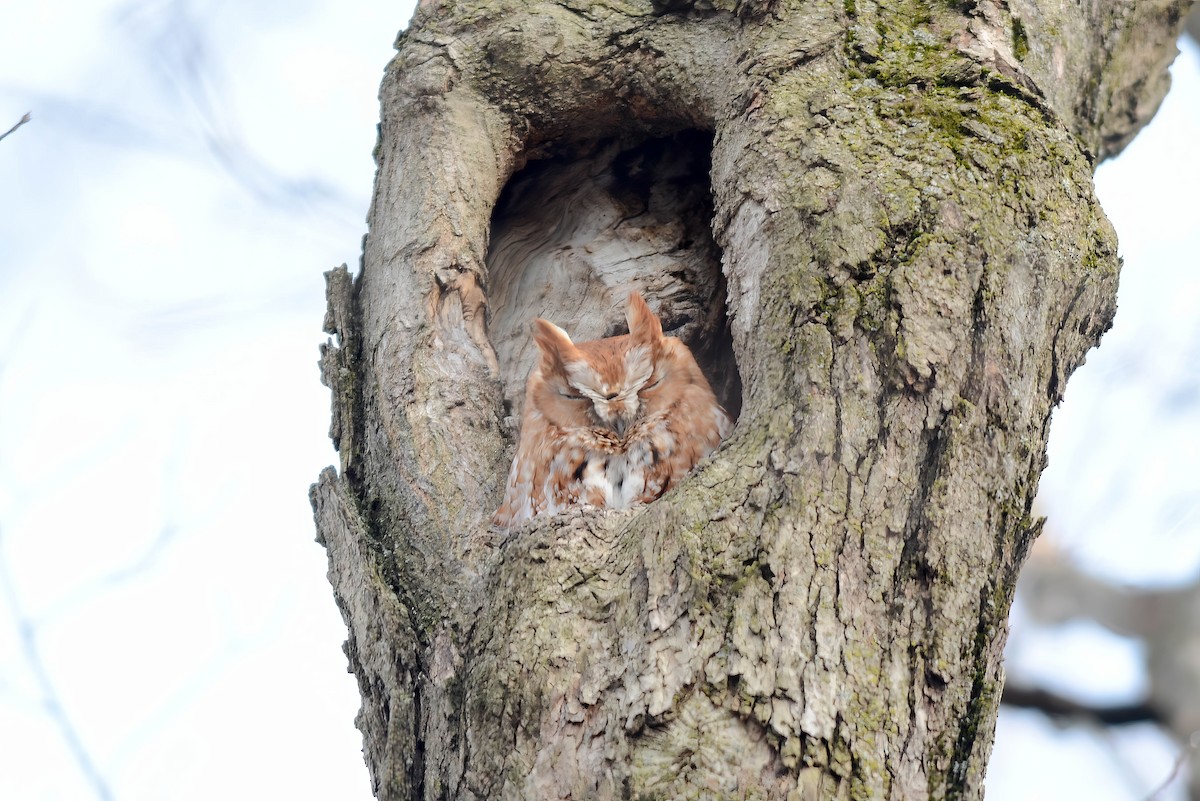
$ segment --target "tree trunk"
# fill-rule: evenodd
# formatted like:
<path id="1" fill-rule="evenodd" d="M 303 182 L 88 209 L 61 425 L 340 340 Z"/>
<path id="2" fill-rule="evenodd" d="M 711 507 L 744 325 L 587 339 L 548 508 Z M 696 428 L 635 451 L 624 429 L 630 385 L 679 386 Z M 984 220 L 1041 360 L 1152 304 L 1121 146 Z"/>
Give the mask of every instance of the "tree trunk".
<path id="1" fill-rule="evenodd" d="M 320 539 L 328 546 L 331 581 L 350 631 L 347 652 L 364 698 L 358 722 L 379 799 L 834 798 L 979 798 L 1002 682 L 1001 656 L 1016 573 L 1040 523 L 1030 517 L 1052 405 L 1113 314 L 1118 264 L 1114 235 L 1092 193 L 1093 162 L 1120 149 L 1158 107 L 1185 5 L 1181 0 L 1101 3 L 733 0 L 573 2 L 422 2 L 383 83 L 377 183 L 359 276 L 331 272 L 322 375 L 333 390 L 333 431 L 342 473 L 326 470 L 312 491 Z M 737 422 L 731 437 L 685 481 L 648 507 L 623 511 L 580 509 L 506 532 L 489 526 L 512 457 L 533 316 L 546 316 L 580 339 L 619 332 L 624 297 L 638 287 L 672 332 L 689 342 Z"/>

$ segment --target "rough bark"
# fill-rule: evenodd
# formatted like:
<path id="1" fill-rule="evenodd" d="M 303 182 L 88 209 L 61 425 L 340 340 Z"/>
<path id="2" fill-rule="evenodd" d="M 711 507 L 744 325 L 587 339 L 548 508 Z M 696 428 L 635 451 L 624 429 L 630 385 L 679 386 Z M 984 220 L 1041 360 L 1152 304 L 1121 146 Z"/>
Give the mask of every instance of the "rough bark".
<path id="1" fill-rule="evenodd" d="M 1029 509 L 1043 463 L 1048 418 L 1067 378 L 1112 319 L 1118 266 L 1113 233 L 1092 195 L 1092 164 L 1127 141 L 1162 99 L 1182 2 L 995 2 L 555 2 L 422 2 L 383 83 L 377 184 L 360 274 L 331 273 L 323 376 L 332 389 L 341 474 L 327 469 L 312 492 L 320 536 L 329 549 L 331 580 L 351 633 L 346 649 L 364 697 L 358 722 L 378 798 L 979 798 L 999 696 L 1005 623 L 1018 568 L 1038 526 Z M 578 510 L 507 533 L 487 527 L 508 467 L 528 345 L 521 328 L 535 312 L 583 336 L 617 331 L 624 292 L 636 286 L 696 350 L 738 419 L 733 435 L 693 476 L 651 506 L 625 512 Z"/>

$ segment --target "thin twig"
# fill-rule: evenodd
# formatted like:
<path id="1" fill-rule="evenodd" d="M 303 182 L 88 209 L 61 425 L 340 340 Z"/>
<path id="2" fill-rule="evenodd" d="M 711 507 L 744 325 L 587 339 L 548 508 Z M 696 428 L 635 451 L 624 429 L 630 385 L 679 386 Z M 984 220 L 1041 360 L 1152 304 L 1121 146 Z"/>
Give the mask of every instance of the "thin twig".
<path id="1" fill-rule="evenodd" d="M 31 113 L 27 112 L 21 118 L 14 126 L 4 133 L 0 135 L 0 140 L 2 140 L 14 132 L 23 125 L 27 123 L 31 120 Z"/>
<path id="2" fill-rule="evenodd" d="M 36 629 L 21 607 L 3 552 L 3 540 L 0 538 L 0 587 L 8 604 L 18 631 L 24 657 L 27 665 L 36 678 L 41 694 L 42 705 L 59 730 L 74 757 L 77 764 L 91 786 L 97 798 L 103 801 L 113 801 L 114 796 L 106 780 L 99 771 L 62 703 L 57 689 L 51 679 L 38 645 Z"/>
<path id="3" fill-rule="evenodd" d="M 1192 732 L 1177 758 L 1170 772 L 1164 781 L 1146 797 L 1145 801 L 1153 801 L 1171 785 L 1192 755 L 1200 746 L 1200 730 Z"/>

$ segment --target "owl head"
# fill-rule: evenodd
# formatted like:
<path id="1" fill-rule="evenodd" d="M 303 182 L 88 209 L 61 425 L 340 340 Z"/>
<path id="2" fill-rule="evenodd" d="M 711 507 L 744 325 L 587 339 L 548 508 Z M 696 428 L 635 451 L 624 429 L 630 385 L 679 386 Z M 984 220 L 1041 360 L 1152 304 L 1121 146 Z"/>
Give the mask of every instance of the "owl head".
<path id="1" fill-rule="evenodd" d="M 539 318 L 533 323 L 533 338 L 540 352 L 540 361 L 530 378 L 529 397 L 549 422 L 560 427 L 581 426 L 605 428 L 621 436 L 644 414 L 648 397 L 667 375 L 663 358 L 670 338 L 664 337 L 660 320 L 649 308 L 640 294 L 634 291 L 629 298 L 626 313 L 630 334 L 574 344 L 566 332 L 549 321 Z"/>

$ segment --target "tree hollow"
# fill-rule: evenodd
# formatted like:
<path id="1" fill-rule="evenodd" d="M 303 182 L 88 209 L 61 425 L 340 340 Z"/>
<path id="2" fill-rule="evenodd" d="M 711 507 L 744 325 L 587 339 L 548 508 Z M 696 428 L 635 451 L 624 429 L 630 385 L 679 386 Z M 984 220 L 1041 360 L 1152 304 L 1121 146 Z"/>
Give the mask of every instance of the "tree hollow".
<path id="1" fill-rule="evenodd" d="M 493 213 L 487 265 L 489 280 L 489 331 L 499 362 L 507 410 L 519 420 L 526 378 L 537 357 L 529 336 L 530 320 L 541 316 L 565 329 L 577 342 L 625 333 L 624 308 L 630 291 L 639 291 L 660 316 L 667 334 L 681 338 L 693 351 L 722 404 L 735 418 L 741 406 L 741 383 L 726 314 L 726 289 L 720 249 L 712 237 L 711 134 L 693 129 L 667 136 L 640 140 L 604 139 L 560 148 L 557 154 L 529 164 L 509 180 Z"/>

